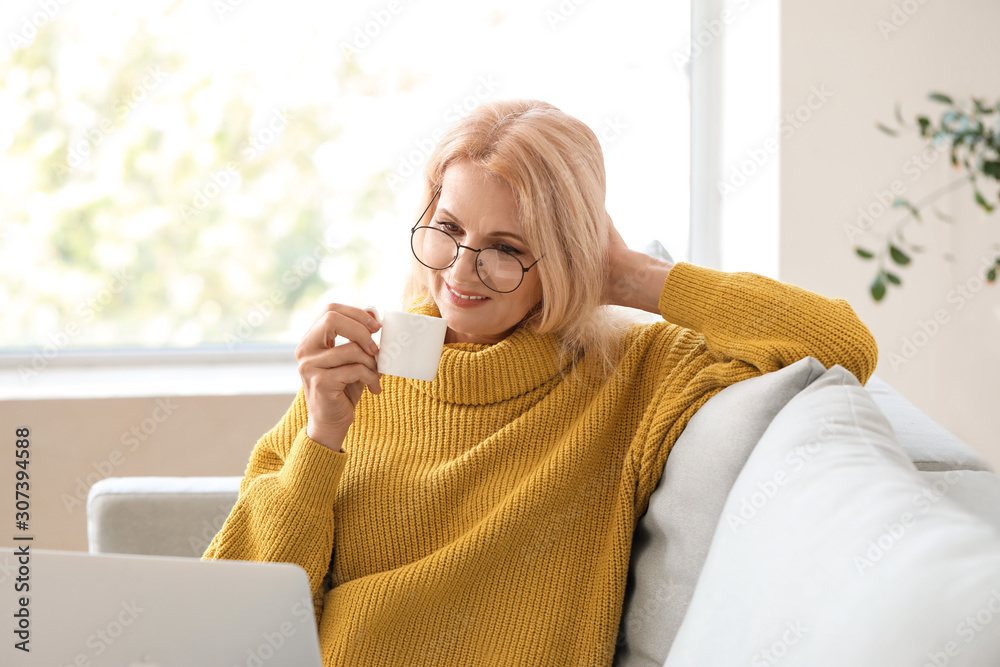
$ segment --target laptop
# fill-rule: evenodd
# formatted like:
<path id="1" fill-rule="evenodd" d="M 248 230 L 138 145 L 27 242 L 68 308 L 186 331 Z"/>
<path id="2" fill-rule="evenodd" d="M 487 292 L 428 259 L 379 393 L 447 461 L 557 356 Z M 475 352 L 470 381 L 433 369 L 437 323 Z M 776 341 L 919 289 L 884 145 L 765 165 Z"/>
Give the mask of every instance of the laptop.
<path id="1" fill-rule="evenodd" d="M 283 665 L 322 667 L 317 632 L 307 574 L 297 564 L 236 561 L 204 561 L 194 558 L 101 554 L 28 548 L 28 557 L 15 555 L 22 543 L 13 546 L 0 548 L 0 615 L 4 620 L 5 639 L 0 650 L 0 665 L 57 667 L 113 666 L 118 667 L 269 667 Z"/>

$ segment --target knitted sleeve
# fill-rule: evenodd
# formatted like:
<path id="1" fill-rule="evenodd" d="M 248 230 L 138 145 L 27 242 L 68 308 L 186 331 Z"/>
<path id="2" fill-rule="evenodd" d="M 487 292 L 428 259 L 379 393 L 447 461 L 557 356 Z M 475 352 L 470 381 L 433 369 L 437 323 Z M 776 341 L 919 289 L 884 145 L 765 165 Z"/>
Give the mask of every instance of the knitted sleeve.
<path id="1" fill-rule="evenodd" d="M 822 296 L 796 286 L 751 273 L 728 273 L 680 262 L 671 269 L 660 296 L 659 308 L 665 319 L 703 335 L 708 350 L 720 361 L 733 359 L 745 362 L 763 373 L 779 369 L 807 356 L 815 357 L 828 368 L 838 364 L 850 370 L 863 385 L 875 370 L 878 354 L 874 337 L 846 301 Z"/>
<path id="2" fill-rule="evenodd" d="M 241 484 L 237 502 L 220 531 L 213 538 L 202 558 L 296 563 L 304 568 L 309 578 L 317 624 L 322 611 L 324 580 L 328 571 L 334 544 L 334 499 L 348 456 L 345 452 L 335 452 L 305 436 L 307 414 L 304 393 L 300 390 L 292 405 L 279 423 L 259 440 L 252 453 Z"/>
<path id="3" fill-rule="evenodd" d="M 780 369 L 810 355 L 829 368 L 838 364 L 851 371 L 863 385 L 875 370 L 878 353 L 874 338 L 846 301 L 824 297 L 796 286 L 751 273 L 728 273 L 680 262 L 671 268 L 658 301 L 665 324 L 648 331 L 649 338 L 634 348 L 645 351 L 638 377 L 650 393 L 647 408 L 631 448 L 632 464 L 638 479 L 637 516 L 645 510 L 645 502 L 658 482 L 671 447 L 695 412 L 720 390 L 739 381 Z"/>

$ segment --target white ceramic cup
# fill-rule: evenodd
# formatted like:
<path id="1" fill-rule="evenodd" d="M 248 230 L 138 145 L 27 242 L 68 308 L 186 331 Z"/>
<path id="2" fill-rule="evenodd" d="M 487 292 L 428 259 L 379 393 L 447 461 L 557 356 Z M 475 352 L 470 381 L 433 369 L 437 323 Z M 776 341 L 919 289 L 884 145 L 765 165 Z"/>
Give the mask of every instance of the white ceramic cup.
<path id="1" fill-rule="evenodd" d="M 432 382 L 436 376 L 447 329 L 447 321 L 441 318 L 399 311 L 387 311 L 383 313 L 377 309 L 369 307 L 367 309 L 381 325 L 379 351 L 376 356 L 378 373 Z"/>

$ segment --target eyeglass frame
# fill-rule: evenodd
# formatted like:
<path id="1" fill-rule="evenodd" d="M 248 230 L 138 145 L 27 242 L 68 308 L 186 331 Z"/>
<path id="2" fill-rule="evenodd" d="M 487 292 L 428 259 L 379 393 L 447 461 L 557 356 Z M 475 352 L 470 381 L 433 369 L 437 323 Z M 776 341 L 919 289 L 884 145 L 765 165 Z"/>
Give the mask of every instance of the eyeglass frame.
<path id="1" fill-rule="evenodd" d="M 413 240 L 415 232 L 421 227 L 421 222 L 442 189 L 440 184 L 431 199 L 411 230 L 411 253 L 422 265 L 432 270 L 443 270 L 451 267 L 457 262 L 460 255 L 460 249 L 464 248 L 475 252 L 475 263 L 477 276 L 484 285 L 493 292 L 504 294 L 512 293 L 518 289 L 523 282 L 523 276 L 543 258 L 544 254 L 526 268 L 518 257 L 508 252 L 489 248 L 477 249 L 459 243 L 456 239 L 446 232 L 438 229 L 456 243 L 455 255 L 448 265 L 438 268 L 429 266 L 420 259 L 413 247 Z M 501 291 L 489 286 L 479 273 L 479 255 L 482 251 L 491 249 L 497 252 L 503 253 L 514 259 L 521 266 L 522 270 L 519 282 L 513 289 L 506 291 Z M 426 225 L 422 225 L 430 229 L 437 229 Z"/>

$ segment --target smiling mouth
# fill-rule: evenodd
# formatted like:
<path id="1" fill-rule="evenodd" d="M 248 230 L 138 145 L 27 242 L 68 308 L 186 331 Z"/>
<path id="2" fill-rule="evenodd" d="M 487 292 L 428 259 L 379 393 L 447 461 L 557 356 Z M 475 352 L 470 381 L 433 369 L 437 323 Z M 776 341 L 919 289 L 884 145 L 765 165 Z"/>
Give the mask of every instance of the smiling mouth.
<path id="1" fill-rule="evenodd" d="M 446 281 L 445 283 L 446 287 L 451 294 L 458 298 L 469 300 L 486 300 L 490 297 L 478 296 L 466 295 L 456 292 Z"/>

